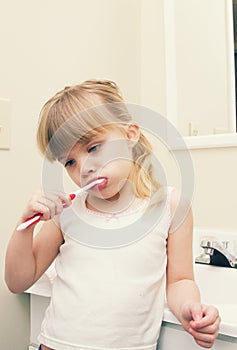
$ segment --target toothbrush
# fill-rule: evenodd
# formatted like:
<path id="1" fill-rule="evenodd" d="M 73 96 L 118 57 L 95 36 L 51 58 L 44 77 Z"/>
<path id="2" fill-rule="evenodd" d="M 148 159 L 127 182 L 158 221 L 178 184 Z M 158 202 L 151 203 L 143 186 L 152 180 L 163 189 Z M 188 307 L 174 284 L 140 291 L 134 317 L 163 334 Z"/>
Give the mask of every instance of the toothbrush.
<path id="1" fill-rule="evenodd" d="M 86 185 L 73 193 L 69 194 L 70 199 L 72 200 L 76 197 L 81 195 L 88 190 L 97 185 L 100 184 L 106 180 L 105 178 L 99 178 L 95 180 Z M 17 231 L 21 231 L 29 227 L 34 224 L 35 224 L 41 220 L 42 214 L 40 213 L 33 215 L 32 217 L 28 218 L 16 228 Z"/>

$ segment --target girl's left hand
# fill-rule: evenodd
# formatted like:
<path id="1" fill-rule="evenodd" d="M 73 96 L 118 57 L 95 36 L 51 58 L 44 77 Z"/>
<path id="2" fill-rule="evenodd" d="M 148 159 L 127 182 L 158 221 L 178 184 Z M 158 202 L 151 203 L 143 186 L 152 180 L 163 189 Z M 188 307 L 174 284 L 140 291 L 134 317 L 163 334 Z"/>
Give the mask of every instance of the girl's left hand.
<path id="1" fill-rule="evenodd" d="M 221 320 L 219 313 L 216 307 L 208 305 L 204 305 L 197 303 L 188 303 L 184 305 L 181 315 L 182 319 L 182 324 L 185 330 L 190 333 L 193 337 L 197 344 L 205 348 L 210 348 L 213 346 L 214 342 L 218 335 L 219 328 Z"/>

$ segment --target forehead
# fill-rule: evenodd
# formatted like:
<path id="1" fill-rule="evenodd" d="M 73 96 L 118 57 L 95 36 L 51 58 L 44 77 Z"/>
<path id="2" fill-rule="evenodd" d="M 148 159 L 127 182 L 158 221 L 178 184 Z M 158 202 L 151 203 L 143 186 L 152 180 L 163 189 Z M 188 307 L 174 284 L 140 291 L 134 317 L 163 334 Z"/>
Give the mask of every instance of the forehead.
<path id="1" fill-rule="evenodd" d="M 61 153 L 58 158 L 58 161 L 62 162 L 69 157 L 75 152 L 79 152 L 83 150 L 94 143 L 99 142 L 103 142 L 107 141 L 107 142 L 115 140 L 121 140 L 125 138 L 125 128 L 123 127 L 107 126 L 102 126 L 104 127 L 97 128 L 89 132 L 74 143 L 69 151 Z"/>

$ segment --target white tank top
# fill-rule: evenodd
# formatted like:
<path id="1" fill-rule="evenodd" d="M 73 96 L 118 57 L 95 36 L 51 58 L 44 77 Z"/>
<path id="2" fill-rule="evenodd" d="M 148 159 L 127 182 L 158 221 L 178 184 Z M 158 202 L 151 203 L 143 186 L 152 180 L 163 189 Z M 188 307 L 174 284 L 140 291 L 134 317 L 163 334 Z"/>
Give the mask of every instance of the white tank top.
<path id="1" fill-rule="evenodd" d="M 166 273 L 166 242 L 170 225 L 170 197 L 171 189 L 169 189 L 165 201 L 150 210 L 146 210 L 147 202 L 141 200 L 135 210 L 110 216 L 93 212 L 87 209 L 85 205 L 85 197 L 78 198 L 71 207 L 63 211 L 59 219 L 59 223 L 64 236 L 65 242 L 61 247 L 57 257 L 55 266 L 57 274 L 53 284 L 51 302 L 46 312 L 39 337 L 39 342 L 56 350 L 110 350 L 114 349 L 125 350 L 155 350 L 162 320 L 165 297 Z"/>

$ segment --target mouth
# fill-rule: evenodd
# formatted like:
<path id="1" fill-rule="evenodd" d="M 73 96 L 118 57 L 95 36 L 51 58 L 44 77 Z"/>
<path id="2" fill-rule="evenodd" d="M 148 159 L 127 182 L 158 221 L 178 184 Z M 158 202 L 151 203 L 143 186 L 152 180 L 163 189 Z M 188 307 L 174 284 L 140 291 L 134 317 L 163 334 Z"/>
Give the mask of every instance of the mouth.
<path id="1" fill-rule="evenodd" d="M 89 189 L 94 190 L 101 190 L 107 185 L 108 181 L 108 179 L 103 177 L 99 177 L 99 178 L 93 180 L 88 183 L 90 184 L 95 183 L 95 185 L 94 185 Z"/>

